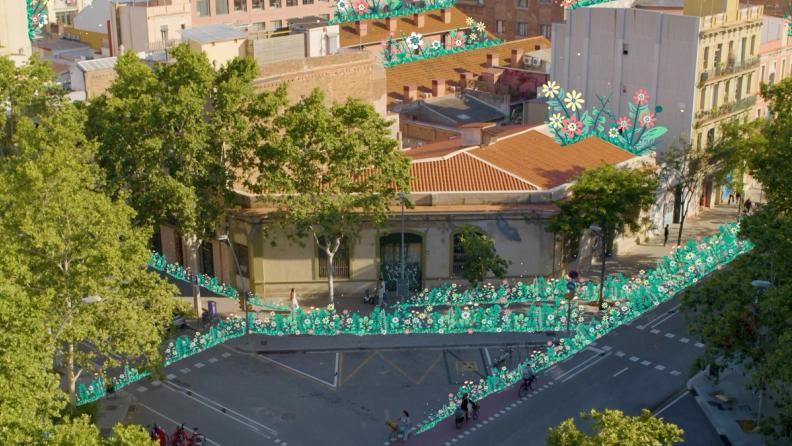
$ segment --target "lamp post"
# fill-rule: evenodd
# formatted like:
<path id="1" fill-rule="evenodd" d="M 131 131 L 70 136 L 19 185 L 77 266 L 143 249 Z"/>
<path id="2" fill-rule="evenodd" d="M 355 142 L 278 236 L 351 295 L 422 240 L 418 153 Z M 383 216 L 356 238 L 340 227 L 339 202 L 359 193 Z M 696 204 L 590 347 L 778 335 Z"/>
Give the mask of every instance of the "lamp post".
<path id="1" fill-rule="evenodd" d="M 247 293 L 247 286 L 243 281 L 243 285 L 241 295 L 241 300 L 244 313 L 245 326 L 245 330 L 244 335 L 246 339 L 249 332 L 249 320 L 248 316 Z M 240 277 L 242 275 L 238 258 L 232 245 L 229 238 L 228 234 L 223 234 L 216 237 L 217 241 L 224 242 L 228 245 L 234 259 L 235 264 L 237 273 Z"/>
<path id="2" fill-rule="evenodd" d="M 753 280 L 751 283 L 755 290 L 754 301 L 754 322 L 756 333 L 755 348 L 758 350 L 760 346 L 760 337 L 761 335 L 759 327 L 759 315 L 758 304 L 759 294 L 762 293 L 772 286 L 771 282 L 764 280 Z M 761 418 L 763 402 L 764 383 L 760 383 L 758 408 L 755 423 L 757 426 Z"/>
<path id="3" fill-rule="evenodd" d="M 604 297 L 604 283 L 606 267 L 606 248 L 605 235 L 602 228 L 598 225 L 594 224 L 587 228 L 597 235 L 599 241 L 601 246 L 601 259 L 600 282 L 598 302 L 598 311 L 601 311 L 602 309 Z"/>
<path id="4" fill-rule="evenodd" d="M 404 298 L 406 293 L 405 272 L 405 255 L 406 257 L 405 248 L 405 205 L 406 195 L 403 191 L 399 193 L 401 205 L 401 235 L 400 258 L 400 275 L 399 284 L 397 287 L 397 293 L 400 298 Z"/>
<path id="5" fill-rule="evenodd" d="M 569 276 L 571 280 L 567 281 L 568 296 L 567 297 L 567 325 L 566 330 L 568 334 L 570 332 L 572 308 L 573 302 L 576 297 L 575 292 L 576 286 L 573 281 L 577 276 L 577 271 L 570 271 Z"/>

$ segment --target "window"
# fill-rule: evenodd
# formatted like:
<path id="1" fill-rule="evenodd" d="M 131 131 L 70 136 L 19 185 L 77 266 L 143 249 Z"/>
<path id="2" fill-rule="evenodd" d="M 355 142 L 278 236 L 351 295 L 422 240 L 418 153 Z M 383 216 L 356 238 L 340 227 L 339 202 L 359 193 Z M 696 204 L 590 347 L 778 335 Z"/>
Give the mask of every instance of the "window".
<path id="1" fill-rule="evenodd" d="M 702 134 L 700 131 L 697 135 L 697 144 L 696 142 L 697 148 L 699 148 L 701 147 L 702 139 Z"/>
<path id="2" fill-rule="evenodd" d="M 724 94 L 724 103 L 728 103 L 729 102 L 730 92 L 731 81 L 729 80 L 728 79 L 725 83 Z"/>
<path id="3" fill-rule="evenodd" d="M 752 73 L 749 73 L 748 75 L 748 79 L 747 83 L 746 92 L 748 94 L 750 94 L 752 90 Z"/>
<path id="4" fill-rule="evenodd" d="M 752 57 L 755 53 L 755 47 L 756 41 L 756 37 L 755 35 L 751 37 L 750 54 Z"/>
<path id="5" fill-rule="evenodd" d="M 462 234 L 458 233 L 453 235 L 452 260 L 452 277 L 462 277 L 464 269 L 465 256 L 461 241 L 461 235 Z"/>
<path id="6" fill-rule="evenodd" d="M 299 6 L 299 0 L 286 0 L 286 6 L 289 7 Z"/>
<path id="7" fill-rule="evenodd" d="M 496 33 L 501 34 L 505 33 L 505 24 L 503 20 L 496 20 Z"/>
<path id="8" fill-rule="evenodd" d="M 762 65 L 760 68 L 760 82 L 764 82 L 765 80 L 765 65 Z"/>
<path id="9" fill-rule="evenodd" d="M 780 79 L 784 79 L 786 74 L 786 60 L 782 60 L 782 65 Z"/>
<path id="10" fill-rule="evenodd" d="M 224 15 L 228 14 L 228 5 L 227 0 L 217 0 L 216 3 L 215 14 L 218 15 Z"/>
<path id="11" fill-rule="evenodd" d="M 75 12 L 68 11 L 70 12 L 56 12 L 56 22 L 63 25 L 68 26 L 72 26 L 73 22 L 73 18 L 75 14 Z"/>
<path id="12" fill-rule="evenodd" d="M 740 100 L 742 99 L 743 93 L 743 82 L 744 76 L 741 76 L 737 78 L 736 85 L 736 94 L 735 99 L 739 101 Z"/>
<path id="13" fill-rule="evenodd" d="M 344 238 L 336 253 L 333 258 L 333 276 L 337 278 L 349 278 L 350 274 L 348 241 Z M 317 247 L 318 255 L 319 273 L 319 277 L 328 277 L 328 259 L 324 250 Z M 325 238 L 320 236 L 319 241 L 323 245 L 325 242 Z"/>
<path id="14" fill-rule="evenodd" d="M 527 36 L 528 34 L 528 24 L 523 22 L 518 22 L 517 25 L 517 34 L 521 36 Z"/>
<path id="15" fill-rule="evenodd" d="M 162 42 L 166 42 L 169 40 L 168 37 L 168 26 L 166 25 L 164 25 L 160 27 L 161 40 Z"/>
<path id="16" fill-rule="evenodd" d="M 314 0 L 303 0 L 302 3 L 304 5 L 314 4 Z"/>
<path id="17" fill-rule="evenodd" d="M 211 276 L 214 276 L 213 248 L 211 241 L 205 241 L 201 243 L 200 253 L 201 269 L 201 273 Z"/>
<path id="18" fill-rule="evenodd" d="M 716 84 L 711 88 L 713 89 L 712 98 L 712 108 L 714 108 L 718 107 L 719 101 L 718 102 L 719 90 L 719 85 L 721 84 Z"/>
<path id="19" fill-rule="evenodd" d="M 264 0 L 252 0 L 252 9 L 255 10 L 264 10 Z"/>
<path id="20" fill-rule="evenodd" d="M 270 8 L 281 8 L 281 0 L 270 0 L 269 2 Z M 273 21 L 273 23 L 276 22 L 282 22 L 280 21 Z"/>
<path id="21" fill-rule="evenodd" d="M 718 44 L 715 51 L 714 58 L 714 63 L 713 65 L 716 69 L 720 65 L 722 58 L 722 52 L 723 46 L 722 44 Z"/>
<path id="22" fill-rule="evenodd" d="M 282 20 L 275 20 L 270 22 L 270 30 L 278 30 L 282 28 Z"/>
<path id="23" fill-rule="evenodd" d="M 699 110 L 704 110 L 706 105 L 706 87 L 705 87 L 701 89 L 700 98 Z"/>
<path id="24" fill-rule="evenodd" d="M 245 12 L 247 9 L 247 4 L 246 0 L 234 0 L 234 11 L 237 12 Z"/>
<path id="25" fill-rule="evenodd" d="M 520 8 L 527 8 L 529 7 L 528 2 L 528 0 L 517 0 L 517 7 Z"/>
<path id="26" fill-rule="evenodd" d="M 733 63 L 735 55 L 734 54 L 734 41 L 729 41 L 728 46 L 728 48 L 727 59 L 729 63 Z"/>
<path id="27" fill-rule="evenodd" d="M 540 24 L 539 27 L 539 33 L 549 39 L 551 38 L 551 34 L 552 26 L 548 24 Z"/>
<path id="28" fill-rule="evenodd" d="M 209 0 L 197 0 L 196 3 L 197 11 L 197 15 L 200 17 L 210 16 L 209 9 Z"/>
<path id="29" fill-rule="evenodd" d="M 703 56 L 703 68 L 704 70 L 708 69 L 709 53 L 709 47 L 705 47 L 704 49 Z"/>
<path id="30" fill-rule="evenodd" d="M 249 279 L 248 256 L 248 247 L 237 243 L 233 243 L 233 248 L 238 260 L 239 264 L 239 273 L 244 279 Z"/>
<path id="31" fill-rule="evenodd" d="M 742 65 L 745 61 L 747 48 L 747 39 L 748 38 L 744 37 L 741 39 L 740 52 L 740 62 Z"/>
<path id="32" fill-rule="evenodd" d="M 627 43 L 623 43 L 623 55 L 628 55 L 629 53 L 629 44 Z"/>

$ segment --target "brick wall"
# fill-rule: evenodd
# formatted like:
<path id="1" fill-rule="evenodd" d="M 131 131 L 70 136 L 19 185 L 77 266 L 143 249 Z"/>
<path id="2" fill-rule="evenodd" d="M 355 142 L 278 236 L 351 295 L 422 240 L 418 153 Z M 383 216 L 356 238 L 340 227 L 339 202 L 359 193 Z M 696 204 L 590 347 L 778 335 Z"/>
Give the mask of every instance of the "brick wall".
<path id="1" fill-rule="evenodd" d="M 551 23 L 563 21 L 563 8 L 556 1 L 546 0 L 482 0 L 478 2 L 474 0 L 460 0 L 456 6 L 463 12 L 478 21 L 483 21 L 489 31 L 499 38 L 506 40 L 511 40 L 540 35 L 540 25 L 547 25 L 546 37 L 550 38 L 549 31 Z M 518 26 L 521 22 L 525 24 L 525 31 L 523 35 L 518 34 Z M 504 28 L 502 33 L 498 33 L 497 20 L 502 20 Z M 521 7 L 517 4 L 526 6 Z"/>

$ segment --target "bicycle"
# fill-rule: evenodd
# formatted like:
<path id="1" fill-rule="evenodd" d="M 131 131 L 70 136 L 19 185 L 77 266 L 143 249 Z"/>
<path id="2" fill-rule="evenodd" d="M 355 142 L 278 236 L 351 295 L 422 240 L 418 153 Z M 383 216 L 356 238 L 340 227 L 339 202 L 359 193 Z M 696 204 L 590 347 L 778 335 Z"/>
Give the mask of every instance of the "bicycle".
<path id="1" fill-rule="evenodd" d="M 527 379 L 523 379 L 518 390 L 518 397 L 521 398 L 526 397 L 533 389 L 533 385 L 537 379 L 535 375 L 531 375 L 531 377 Z"/>

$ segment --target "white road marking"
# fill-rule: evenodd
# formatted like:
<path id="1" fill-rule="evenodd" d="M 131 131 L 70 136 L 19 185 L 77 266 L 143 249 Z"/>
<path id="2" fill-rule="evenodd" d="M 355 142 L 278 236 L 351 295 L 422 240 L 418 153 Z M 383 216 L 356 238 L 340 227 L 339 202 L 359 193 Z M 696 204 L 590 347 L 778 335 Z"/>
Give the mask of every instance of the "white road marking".
<path id="1" fill-rule="evenodd" d="M 637 362 L 641 359 L 635 356 L 633 356 L 628 359 L 633 362 Z"/>
<path id="2" fill-rule="evenodd" d="M 161 385 L 161 382 L 156 380 L 152 381 L 151 380 L 151 385 L 156 387 Z"/>
<path id="3" fill-rule="evenodd" d="M 615 356 L 620 357 L 624 357 L 625 355 L 626 354 L 622 351 L 617 351 L 616 353 L 615 351 Z"/>
<path id="4" fill-rule="evenodd" d="M 199 369 L 205 366 L 206 365 L 200 362 L 199 362 L 195 364 L 194 363 L 194 367 L 199 368 Z"/>
<path id="5" fill-rule="evenodd" d="M 680 375 L 682 373 L 676 370 L 672 370 L 670 373 L 671 375 L 676 376 Z"/>
<path id="6" fill-rule="evenodd" d="M 697 342 L 693 345 L 695 345 L 695 347 L 702 348 L 705 346 L 703 343 Z"/>
<path id="7" fill-rule="evenodd" d="M 649 366 L 651 363 L 651 361 L 645 360 L 640 363 L 645 366 Z"/>
<path id="8" fill-rule="evenodd" d="M 618 376 L 619 375 L 628 370 L 628 367 L 626 367 L 612 375 L 614 377 Z"/>
<path id="9" fill-rule="evenodd" d="M 229 354 L 231 353 L 225 352 L 220 355 L 224 358 L 227 358 L 233 355 Z"/>
<path id="10" fill-rule="evenodd" d="M 601 348 L 602 350 L 607 352 L 608 351 L 612 350 L 612 347 L 610 346 L 606 345 Z"/>
<path id="11" fill-rule="evenodd" d="M 671 333 L 666 333 L 665 336 L 666 338 L 673 339 L 675 336 L 675 334 Z"/>
<path id="12" fill-rule="evenodd" d="M 605 351 L 594 347 L 590 345 L 585 349 L 596 353 L 602 353 Z"/>
<path id="13" fill-rule="evenodd" d="M 268 439 L 271 439 L 270 435 L 277 436 L 277 431 L 230 408 L 222 404 L 207 397 L 197 393 L 193 390 L 187 389 L 173 383 L 166 383 L 164 387 L 183 396 L 191 399 L 216 412 L 226 416 L 231 419 L 250 428 L 254 431 Z M 262 429 L 271 435 L 261 432 Z M 223 411 L 217 408 L 226 409 Z"/>
<path id="14" fill-rule="evenodd" d="M 654 368 L 660 371 L 664 370 L 666 367 L 662 365 L 656 365 Z"/>
<path id="15" fill-rule="evenodd" d="M 573 378 L 577 375 L 584 371 L 588 368 L 605 359 L 611 355 L 611 353 L 606 353 L 606 354 L 598 356 L 598 359 L 595 360 L 591 362 L 585 366 L 579 369 L 575 372 L 570 375 L 569 375 L 562 380 L 562 382 L 566 382 Z"/>
<path id="16" fill-rule="evenodd" d="M 141 393 L 147 391 L 148 389 L 144 386 L 138 386 L 136 390 Z"/>
<path id="17" fill-rule="evenodd" d="M 659 334 L 660 332 L 660 330 L 658 329 L 653 329 L 649 331 L 653 334 Z"/>
<path id="18" fill-rule="evenodd" d="M 208 359 L 208 362 L 211 363 L 215 363 L 219 361 L 216 357 L 212 357 Z"/>
<path id="19" fill-rule="evenodd" d="M 581 367 L 583 367 L 589 362 L 594 360 L 599 356 L 597 355 L 593 355 L 583 361 L 579 364 L 571 368 L 567 371 L 563 373 L 556 377 L 555 378 L 556 382 L 557 381 L 561 380 L 563 383 L 563 378 L 567 375 L 573 372 Z"/>
<path id="20" fill-rule="evenodd" d="M 177 376 L 173 374 L 168 374 L 166 377 L 167 380 L 171 380 L 177 378 Z"/>
<path id="21" fill-rule="evenodd" d="M 691 391 L 687 390 L 681 394 L 676 398 L 660 409 L 656 412 L 654 414 L 655 416 L 659 416 L 659 415 L 680 400 L 686 396 L 686 395 Z"/>
<path id="22" fill-rule="evenodd" d="M 593 342 L 591 342 L 590 345 L 592 346 L 596 346 L 599 344 L 595 341 Z"/>
<path id="23" fill-rule="evenodd" d="M 690 340 L 689 339 L 685 337 L 678 338 L 679 342 L 684 343 L 688 343 Z"/>
<path id="24" fill-rule="evenodd" d="M 183 424 L 178 422 L 171 418 L 154 409 L 139 401 L 136 401 L 135 404 L 143 407 L 147 410 L 167 420 L 172 423 L 177 427 Z M 212 444 L 216 446 L 223 446 L 218 443 L 207 437 L 204 437 L 206 442 Z M 185 431 L 186 430 L 190 432 L 194 432 L 192 429 L 185 427 Z"/>
<path id="25" fill-rule="evenodd" d="M 190 369 L 188 368 L 184 368 L 180 369 L 180 371 L 182 374 L 186 374 L 190 372 Z"/>
<path id="26" fill-rule="evenodd" d="M 669 310 L 665 313 L 661 314 L 650 321 L 642 325 L 635 327 L 640 330 L 643 330 L 649 326 L 653 326 L 651 327 L 654 328 L 661 323 L 665 321 L 664 319 L 658 323 L 653 325 L 658 320 L 665 317 L 666 319 L 678 313 L 667 314 L 668 312 L 676 309 L 680 305 L 676 305 L 676 306 Z"/>
<path id="27" fill-rule="evenodd" d="M 337 384 L 329 382 L 305 372 L 287 365 L 271 358 L 265 356 L 255 355 L 256 358 L 270 362 L 287 369 L 298 374 L 328 386 L 335 389 Z M 338 366 L 338 361 L 336 361 L 336 366 Z M 335 379 L 337 383 L 337 374 Z"/>

